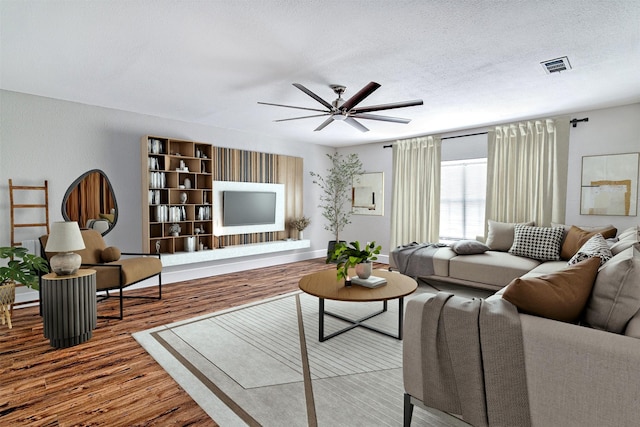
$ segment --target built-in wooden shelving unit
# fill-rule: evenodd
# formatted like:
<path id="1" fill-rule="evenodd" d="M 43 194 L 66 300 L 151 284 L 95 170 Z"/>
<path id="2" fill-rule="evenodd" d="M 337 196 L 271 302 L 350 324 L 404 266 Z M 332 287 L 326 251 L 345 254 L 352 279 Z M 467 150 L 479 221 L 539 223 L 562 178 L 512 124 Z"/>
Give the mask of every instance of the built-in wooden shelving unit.
<path id="1" fill-rule="evenodd" d="M 285 224 L 291 219 L 303 215 L 303 175 L 302 158 L 213 146 L 211 144 L 164 137 L 146 135 L 141 140 L 142 194 L 142 238 L 144 251 L 164 253 L 164 263 L 171 265 L 252 255 L 260 253 L 260 244 L 264 243 L 265 253 L 310 247 L 309 241 L 289 241 L 288 237 L 297 237 L 292 230 L 237 235 L 215 236 L 214 228 L 214 181 L 232 181 L 262 183 L 277 183 L 285 185 Z M 224 246 L 224 253 L 208 254 L 202 252 L 215 250 Z"/>
<path id="2" fill-rule="evenodd" d="M 212 210 L 212 145 L 188 141 L 152 136 L 144 136 L 141 143 L 144 174 L 142 179 L 143 197 L 147 197 L 143 202 L 143 242 L 145 251 L 167 253 L 185 252 L 189 249 L 195 250 L 214 248 Z"/>

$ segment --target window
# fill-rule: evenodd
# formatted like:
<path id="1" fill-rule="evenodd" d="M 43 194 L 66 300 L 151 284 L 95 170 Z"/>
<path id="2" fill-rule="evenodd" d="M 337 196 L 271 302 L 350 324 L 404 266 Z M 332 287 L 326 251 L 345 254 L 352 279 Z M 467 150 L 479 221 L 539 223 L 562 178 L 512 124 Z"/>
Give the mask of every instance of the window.
<path id="1" fill-rule="evenodd" d="M 440 218 L 440 241 L 450 241 L 464 239 L 474 239 L 479 235 L 484 235 L 484 222 L 486 187 L 486 174 L 487 158 L 450 161 L 442 161 L 441 166 L 441 195 Z"/>

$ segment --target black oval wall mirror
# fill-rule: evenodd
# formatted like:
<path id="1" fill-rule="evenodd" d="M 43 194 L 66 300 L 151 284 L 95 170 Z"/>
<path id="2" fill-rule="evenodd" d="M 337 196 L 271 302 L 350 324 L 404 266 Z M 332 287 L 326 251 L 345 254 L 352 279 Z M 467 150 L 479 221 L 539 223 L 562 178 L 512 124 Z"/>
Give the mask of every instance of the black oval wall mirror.
<path id="1" fill-rule="evenodd" d="M 118 212 L 116 200 L 110 181 L 103 171 L 95 169 L 85 173 L 75 180 L 67 190 L 62 203 L 62 214 L 65 220 L 78 222 L 80 228 L 94 228 L 104 236 L 115 226 L 118 218 Z"/>

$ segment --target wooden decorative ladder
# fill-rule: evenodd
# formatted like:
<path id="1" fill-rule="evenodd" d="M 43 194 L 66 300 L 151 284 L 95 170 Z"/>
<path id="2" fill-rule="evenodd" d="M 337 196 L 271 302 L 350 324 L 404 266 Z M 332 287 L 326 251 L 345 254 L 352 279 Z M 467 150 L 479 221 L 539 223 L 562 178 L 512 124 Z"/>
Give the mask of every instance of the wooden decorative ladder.
<path id="1" fill-rule="evenodd" d="M 48 198 L 48 181 L 45 180 L 43 186 L 14 185 L 11 178 L 9 179 L 10 205 L 11 209 L 10 213 L 11 221 L 11 246 L 21 246 L 23 242 L 15 242 L 15 228 L 38 227 L 46 228 L 46 234 L 49 234 L 49 221 Z M 17 209 L 45 209 L 45 222 L 35 223 L 16 223 L 15 214 Z M 14 191 L 44 191 L 44 203 L 40 204 L 15 204 Z"/>
<path id="2" fill-rule="evenodd" d="M 16 228 L 42 228 L 46 229 L 46 234 L 50 234 L 49 221 L 48 196 L 48 181 L 44 180 L 44 185 L 40 186 L 34 185 L 14 185 L 12 179 L 9 179 L 10 209 L 11 231 L 11 246 L 22 246 L 23 242 L 17 242 L 15 236 Z M 16 212 L 19 210 L 30 210 L 33 209 L 44 209 L 44 222 L 16 222 Z M 28 193 L 19 193 L 30 191 L 43 192 L 43 199 L 44 203 L 16 203 L 16 194 L 19 201 L 23 200 L 21 196 L 27 196 Z M 13 306 L 17 306 L 30 304 L 38 301 L 36 299 L 31 301 L 26 301 L 11 304 L 9 312 L 4 315 L 11 317 L 13 310 Z M 30 193 L 34 195 L 37 201 L 43 200 L 36 193 Z M 35 235 L 35 241 L 42 233 Z M 27 199 L 31 202 L 31 197 Z M 34 255 L 40 255 L 38 252 Z"/>

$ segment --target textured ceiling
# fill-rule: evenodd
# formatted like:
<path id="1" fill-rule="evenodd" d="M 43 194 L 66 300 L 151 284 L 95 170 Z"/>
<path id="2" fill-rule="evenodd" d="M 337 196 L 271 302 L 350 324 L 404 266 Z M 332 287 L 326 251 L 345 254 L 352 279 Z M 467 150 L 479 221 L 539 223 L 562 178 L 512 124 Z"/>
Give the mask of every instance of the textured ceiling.
<path id="1" fill-rule="evenodd" d="M 640 2 L 631 0 L 475 1 L 471 0 L 409 1 L 281 0 L 193 1 L 145 0 L 62 1 L 0 0 L 0 88 L 9 90 L 271 136 L 287 140 L 335 146 L 359 144 L 475 127 L 509 121 L 640 102 Z M 410 125 L 361 120 L 371 131 L 364 133 L 337 121 L 318 133 L 313 131 L 325 118 L 313 118 L 275 123 L 274 120 L 314 113 L 256 104 L 261 101 L 317 108 L 322 106 L 290 84 L 299 82 L 331 103 L 335 97 L 328 84 L 347 85 L 346 99 L 372 80 L 383 85 L 359 106 L 423 98 L 424 106 L 393 110 L 387 114 L 412 119 Z M 567 55 L 574 69 L 554 75 L 546 74 L 539 62 Z"/>

